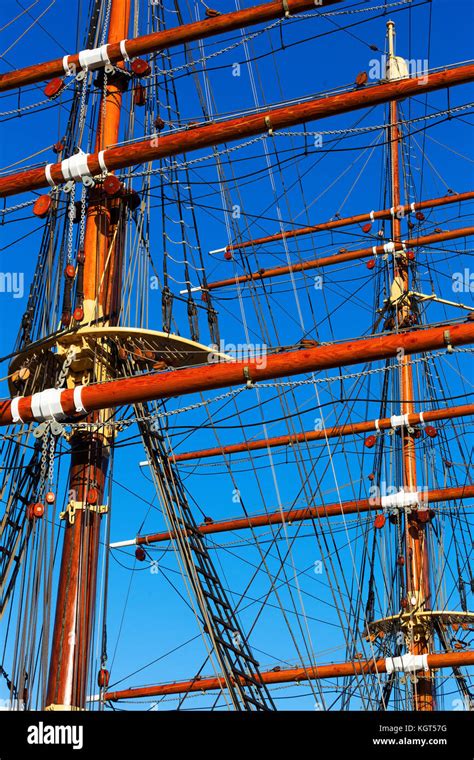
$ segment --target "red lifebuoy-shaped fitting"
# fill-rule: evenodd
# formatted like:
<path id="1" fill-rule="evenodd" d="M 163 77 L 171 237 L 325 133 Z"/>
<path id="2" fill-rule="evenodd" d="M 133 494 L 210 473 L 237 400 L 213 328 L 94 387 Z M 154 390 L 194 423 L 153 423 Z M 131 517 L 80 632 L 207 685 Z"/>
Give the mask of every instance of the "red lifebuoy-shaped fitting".
<path id="1" fill-rule="evenodd" d="M 72 264 L 68 264 L 66 267 L 64 272 L 65 276 L 69 279 L 73 279 L 75 276 L 76 272 L 75 268 Z"/>
<path id="2" fill-rule="evenodd" d="M 34 518 L 42 518 L 44 514 L 44 505 L 41 503 L 34 503 L 29 505 L 28 512 L 28 516 L 31 521 Z"/>
<path id="3" fill-rule="evenodd" d="M 362 226 L 362 230 L 364 233 L 368 233 L 371 231 L 372 227 L 372 223 L 368 222 Z"/>
<path id="4" fill-rule="evenodd" d="M 145 550 L 141 547 L 138 547 L 135 551 L 135 557 L 138 561 L 143 562 L 146 558 L 146 554 Z"/>
<path id="5" fill-rule="evenodd" d="M 49 504 L 53 504 L 55 501 L 55 494 L 51 491 L 50 491 L 46 493 L 45 498 L 46 502 Z"/>
<path id="6" fill-rule="evenodd" d="M 80 322 L 83 320 L 84 316 L 84 312 L 82 307 L 77 307 L 74 309 L 73 316 L 75 320 L 75 321 Z"/>
<path id="7" fill-rule="evenodd" d="M 412 250 L 408 250 L 406 254 L 407 259 L 411 260 L 412 262 L 415 258 L 415 252 Z"/>
<path id="8" fill-rule="evenodd" d="M 233 258 L 232 252 L 230 251 L 225 251 L 224 255 L 224 259 L 228 261 L 232 260 Z"/>
<path id="9" fill-rule="evenodd" d="M 146 60 L 142 59 L 135 59 L 131 64 L 132 71 L 136 76 L 143 77 L 149 76 L 151 72 L 151 68 L 149 64 Z"/>
<path id="10" fill-rule="evenodd" d="M 376 260 L 374 259 L 369 259 L 366 263 L 367 270 L 368 269 L 370 270 L 374 269 L 376 264 Z"/>
<path id="11" fill-rule="evenodd" d="M 106 194 L 110 196 L 116 195 L 122 188 L 122 184 L 118 178 L 114 174 L 109 174 L 105 179 L 103 183 L 103 188 Z"/>
<path id="12" fill-rule="evenodd" d="M 438 433 L 437 434 L 437 430 L 434 426 L 428 425 L 425 427 L 425 431 L 426 435 L 432 438 L 436 437 Z"/>
<path id="13" fill-rule="evenodd" d="M 367 448 L 373 448 L 375 445 L 377 440 L 375 435 L 370 435 L 365 439 L 364 444 Z"/>
<path id="14" fill-rule="evenodd" d="M 415 216 L 418 221 L 423 221 L 425 220 L 425 216 L 423 212 L 421 211 L 417 211 L 415 215 Z"/>
<path id="15" fill-rule="evenodd" d="M 64 80 L 58 77 L 53 79 L 47 83 L 43 90 L 45 96 L 49 98 L 53 98 L 59 94 L 65 86 Z"/>
<path id="16" fill-rule="evenodd" d="M 36 216 L 40 218 L 44 218 L 48 215 L 52 205 L 52 198 L 48 195 L 40 195 L 36 200 L 33 206 L 33 212 Z"/>
<path id="17" fill-rule="evenodd" d="M 399 555 L 397 558 L 397 565 L 400 566 L 404 566 L 405 562 L 405 559 L 403 555 Z"/>
<path id="18" fill-rule="evenodd" d="M 422 523 L 426 523 L 430 521 L 430 511 L 427 509 L 421 509 L 417 511 L 418 520 Z"/>
<path id="19" fill-rule="evenodd" d="M 99 498 L 99 494 L 97 489 L 93 487 L 92 487 L 88 489 L 86 500 L 88 504 L 92 505 L 96 505 L 98 502 Z"/>
<path id="20" fill-rule="evenodd" d="M 97 681 L 99 688 L 107 688 L 109 684 L 110 680 L 110 674 L 108 670 L 102 668 L 102 669 L 99 670 L 98 675 Z"/>
<path id="21" fill-rule="evenodd" d="M 379 514 L 375 517 L 374 524 L 374 528 L 376 529 L 380 529 L 384 527 L 386 520 L 385 515 L 381 514 Z"/>

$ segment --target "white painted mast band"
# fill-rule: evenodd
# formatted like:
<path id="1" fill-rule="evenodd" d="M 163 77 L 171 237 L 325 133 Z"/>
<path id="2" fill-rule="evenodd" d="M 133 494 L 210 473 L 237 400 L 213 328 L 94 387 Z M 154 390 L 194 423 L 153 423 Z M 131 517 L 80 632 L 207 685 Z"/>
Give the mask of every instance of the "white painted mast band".
<path id="1" fill-rule="evenodd" d="M 54 165 L 50 163 L 45 166 L 45 177 L 49 185 L 54 188 L 56 185 L 51 175 L 51 167 Z"/>
<path id="2" fill-rule="evenodd" d="M 127 52 L 126 47 L 126 42 L 129 41 L 125 39 L 121 41 L 120 42 L 120 51 L 124 61 L 126 61 L 130 60 L 130 58 Z"/>
<path id="3" fill-rule="evenodd" d="M 80 385 L 74 388 L 73 399 L 76 413 L 82 413 L 87 411 L 83 404 L 82 399 L 82 393 L 84 386 Z"/>
<path id="4" fill-rule="evenodd" d="M 11 405 L 10 409 L 12 417 L 12 422 L 15 423 L 20 422 L 24 422 L 19 412 L 19 401 L 25 396 L 17 396 L 11 400 Z"/>
<path id="5" fill-rule="evenodd" d="M 385 661 L 386 671 L 388 675 L 394 672 L 404 672 L 413 673 L 422 670 L 427 671 L 429 670 L 428 661 L 428 654 L 418 655 L 408 653 L 400 657 L 386 658 Z"/>

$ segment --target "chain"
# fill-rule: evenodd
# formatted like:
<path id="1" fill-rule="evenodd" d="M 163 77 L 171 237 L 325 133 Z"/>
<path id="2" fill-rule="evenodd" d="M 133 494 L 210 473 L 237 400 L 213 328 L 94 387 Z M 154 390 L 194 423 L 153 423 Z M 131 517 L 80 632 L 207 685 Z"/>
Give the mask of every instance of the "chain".
<path id="1" fill-rule="evenodd" d="M 22 209 L 32 205 L 36 202 L 36 198 L 32 200 L 24 202 L 11 207 L 8 207 L 4 209 L 0 209 L 0 214 L 6 214 L 14 212 Z"/>
<path id="2" fill-rule="evenodd" d="M 48 450 L 49 428 L 49 423 L 47 423 L 43 429 L 44 431 L 42 438 L 41 449 L 41 457 L 40 474 L 38 490 L 38 497 L 40 501 L 42 500 L 44 493 L 46 481 L 49 476 L 48 469 Z"/>
<path id="3" fill-rule="evenodd" d="M 74 359 L 75 355 L 75 350 L 71 348 L 68 352 L 55 384 L 56 389 L 62 388 L 65 382 L 68 375 L 68 371 Z"/>
<path id="4" fill-rule="evenodd" d="M 79 136 L 79 144 L 81 144 L 84 127 L 85 123 L 86 111 L 86 96 L 87 92 L 88 70 L 86 66 L 80 73 L 83 77 L 82 82 L 81 98 L 80 102 L 79 119 L 79 126 L 78 130 Z"/>
<path id="5" fill-rule="evenodd" d="M 67 252 L 67 263 L 68 265 L 72 263 L 73 240 L 74 230 L 74 223 L 76 215 L 75 200 L 76 187 L 76 183 L 74 182 L 71 189 L 68 207 L 68 215 L 69 225 L 68 229 Z"/>
<path id="6" fill-rule="evenodd" d="M 54 463 L 55 451 L 56 439 L 54 435 L 50 433 L 49 438 L 49 451 L 48 476 L 49 490 L 51 491 L 53 490 L 54 472 Z"/>
<path id="7" fill-rule="evenodd" d="M 86 204 L 87 190 L 86 185 L 82 184 L 81 201 L 80 223 L 79 240 L 79 248 L 83 248 L 85 236 L 86 214 Z"/>
<path id="8" fill-rule="evenodd" d="M 102 31 L 101 41 L 101 45 L 104 45 L 106 41 L 106 36 L 108 28 L 111 10 L 112 0 L 108 0 L 106 12 L 104 19 Z"/>

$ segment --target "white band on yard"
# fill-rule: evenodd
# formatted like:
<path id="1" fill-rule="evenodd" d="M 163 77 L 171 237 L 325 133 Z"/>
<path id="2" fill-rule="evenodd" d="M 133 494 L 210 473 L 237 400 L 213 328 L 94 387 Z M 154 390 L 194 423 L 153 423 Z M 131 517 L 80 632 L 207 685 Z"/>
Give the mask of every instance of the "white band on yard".
<path id="1" fill-rule="evenodd" d="M 389 494 L 381 496 L 380 502 L 383 509 L 401 509 L 418 506 L 420 500 L 418 492 L 400 491 L 394 494 Z"/>
<path id="2" fill-rule="evenodd" d="M 72 73 L 71 72 L 68 61 L 69 61 L 69 55 L 65 55 L 62 60 L 63 68 L 66 75 L 70 75 Z"/>
<path id="3" fill-rule="evenodd" d="M 56 186 L 54 180 L 52 179 L 51 172 L 51 168 L 54 164 L 47 164 L 45 167 L 45 177 L 48 183 L 51 187 L 55 187 Z"/>
<path id="4" fill-rule="evenodd" d="M 125 39 L 121 41 L 120 42 L 120 50 L 123 60 L 126 61 L 130 60 L 129 56 L 126 49 L 126 44 L 127 40 Z"/>
<path id="5" fill-rule="evenodd" d="M 400 657 L 386 658 L 385 661 L 386 671 L 388 675 L 394 672 L 404 672 L 413 673 L 420 670 L 429 671 L 428 660 L 428 654 L 418 655 L 408 653 Z"/>
<path id="6" fill-rule="evenodd" d="M 10 407 L 12 418 L 13 423 L 20 422 L 24 422 L 19 413 L 19 403 L 20 399 L 25 398 L 22 396 L 18 396 L 13 398 L 11 402 L 11 407 Z"/>
<path id="7" fill-rule="evenodd" d="M 395 251 L 395 244 L 393 241 L 389 241 L 383 245 L 384 252 L 389 254 L 392 253 L 392 255 Z"/>
<path id="8" fill-rule="evenodd" d="M 61 163 L 61 169 L 63 176 L 66 181 L 71 180 L 80 180 L 86 177 L 90 177 L 91 175 L 88 165 L 88 159 L 89 155 L 81 151 L 80 152 L 68 158 L 64 159 Z"/>
<path id="9" fill-rule="evenodd" d="M 416 203 L 414 202 L 413 201 L 410 205 L 411 212 L 415 213 L 416 209 Z"/>
<path id="10" fill-rule="evenodd" d="M 82 391 L 84 386 L 80 385 L 75 387 L 73 397 L 75 407 L 75 411 L 78 413 L 86 412 L 87 411 L 84 406 L 82 400 Z"/>
<path id="11" fill-rule="evenodd" d="M 375 421 L 375 428 L 377 432 L 380 432 L 380 428 L 379 423 L 380 425 L 380 421 L 381 420 L 377 419 Z"/>
<path id="12" fill-rule="evenodd" d="M 371 222 L 374 222 L 375 218 L 375 212 L 373 209 L 370 213 L 370 218 Z"/>
<path id="13" fill-rule="evenodd" d="M 421 412 L 419 414 L 419 421 L 421 425 L 425 426 L 424 414 L 425 413 Z"/>
<path id="14" fill-rule="evenodd" d="M 108 171 L 107 167 L 105 163 L 104 156 L 105 151 L 103 150 L 98 153 L 98 160 L 100 167 L 103 172 L 107 172 Z"/>
<path id="15" fill-rule="evenodd" d="M 84 50 L 79 53 L 79 63 L 82 69 L 92 70 L 103 67 L 103 66 L 111 63 L 107 53 L 108 44 L 106 44 L 97 48 Z"/>
<path id="16" fill-rule="evenodd" d="M 64 413 L 61 402 L 62 389 L 51 388 L 34 394 L 31 398 L 31 409 L 34 419 L 42 421 L 45 420 L 60 420 L 64 419 L 66 415 Z"/>
<path id="17" fill-rule="evenodd" d="M 401 415 L 392 415 L 390 419 L 391 427 L 394 428 L 405 426 L 408 426 L 408 414 L 405 414 Z"/>

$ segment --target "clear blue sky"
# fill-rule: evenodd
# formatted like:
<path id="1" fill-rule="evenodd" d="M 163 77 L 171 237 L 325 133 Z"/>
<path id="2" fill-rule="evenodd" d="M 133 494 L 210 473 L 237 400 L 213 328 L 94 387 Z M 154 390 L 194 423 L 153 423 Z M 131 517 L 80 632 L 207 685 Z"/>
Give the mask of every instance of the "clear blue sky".
<path id="1" fill-rule="evenodd" d="M 109 665 L 113 659 L 112 682 L 126 686 L 191 677 L 200 668 L 206 652 L 199 638 L 135 676 L 129 674 L 198 634 L 194 618 L 181 597 L 183 585 L 169 547 L 149 551 L 161 570 L 153 574 L 148 563 L 136 564 L 131 553 L 115 553 L 110 562 L 108 630 Z M 381 55 L 369 49 L 371 43 L 384 50 L 387 16 L 330 35 L 328 31 L 360 20 L 360 14 L 295 22 L 282 29 L 287 50 L 263 57 L 257 65 L 265 87 L 259 103 L 269 105 L 350 84 Z M 305 214 L 294 161 L 282 170 L 288 186 L 288 206 L 281 202 L 282 217 L 314 222 L 383 207 L 384 170 L 382 149 L 369 146 L 380 133 L 370 132 L 336 141 L 325 133 L 321 153 L 298 158 L 304 196 L 311 209 Z M 288 528 L 290 538 L 299 529 L 300 541 L 286 570 L 299 575 L 309 627 L 300 629 L 290 608 L 291 635 L 273 597 L 252 633 L 252 641 L 263 668 L 300 662 L 312 644 L 320 663 L 344 660 L 344 648 L 325 576 L 314 574 L 314 563 L 322 557 L 311 528 Z M 470 0 L 435 0 L 392 15 L 397 24 L 397 53 L 432 68 L 472 59 L 474 7 Z M 87 2 L 53 3 L 40 22 L 27 32 L 31 18 L 24 15 L 8 27 L 4 26 L 21 10 L 20 3 L 0 1 L 0 72 L 59 56 L 81 48 L 76 19 L 80 17 L 83 31 Z M 472 162 L 465 160 L 472 141 L 472 115 L 445 122 L 428 131 L 426 141 L 415 132 L 412 145 L 417 199 L 443 195 L 447 185 L 459 192 L 473 188 Z M 363 264 L 355 274 L 329 271 L 322 302 L 302 296 L 306 333 L 321 340 L 347 339 L 370 331 L 373 320 L 372 283 Z M 25 164 L 55 160 L 49 147 L 63 135 L 69 97 L 66 90 L 64 108 L 40 109 L 29 117 L 10 118 L 5 113 L 18 106 L 17 94 L 0 97 L 1 167 L 6 169 L 29 156 Z M 144 454 L 138 445 L 117 451 L 111 540 L 131 538 L 138 532 L 160 531 L 164 523 L 156 509 L 147 508 L 155 496 L 146 471 L 138 466 Z M 0 354 L 10 352 L 25 303 L 43 226 L 28 209 L 6 218 L 20 220 L 2 227 L 2 271 L 24 274 L 25 297 L 0 292 Z M 267 453 L 254 460 L 259 477 L 249 471 L 248 462 L 237 463 L 233 472 L 248 512 L 261 512 L 266 507 L 304 502 L 298 496 L 293 453 L 280 450 L 273 458 L 278 465 L 278 494 Z M 261 142 L 240 154 L 247 159 L 234 165 L 240 180 L 241 197 L 230 180 L 231 200 L 251 215 L 245 237 L 276 232 L 277 211 L 265 166 Z M 335 454 L 339 490 L 326 452 L 321 453 L 319 497 L 328 502 L 366 495 L 371 460 L 361 450 L 361 441 Z M 182 467 L 184 481 L 204 514 L 217 518 L 242 514 L 241 505 L 232 500 L 234 485 L 217 459 L 214 466 Z M 199 196 L 198 225 L 204 252 L 225 246 L 228 241 L 212 161 L 193 169 L 194 192 Z M 240 78 L 232 76 L 232 63 L 244 61 L 241 47 L 209 62 L 223 67 L 211 73 L 215 113 L 231 113 L 254 107 L 248 68 L 242 65 Z M 227 546 L 214 554 L 226 586 L 234 591 L 237 602 L 259 560 L 255 547 L 241 543 L 242 535 L 224 534 L 217 542 Z M 278 284 L 269 292 L 279 333 L 289 346 L 303 337 L 292 293 Z M 170 424 L 179 444 L 179 425 L 195 427 L 177 451 L 216 445 L 210 429 L 204 429 L 206 414 L 202 410 L 194 415 L 177 415 Z M 304 258 L 344 246 L 358 248 L 363 237 L 359 230 L 346 232 L 289 247 L 292 254 Z M 234 343 L 245 342 L 241 313 L 233 293 L 218 300 L 223 340 Z M 352 562 L 361 562 L 358 527 L 351 526 L 349 545 L 342 525 L 335 534 L 348 587 L 354 592 Z M 369 113 L 359 112 L 309 126 L 322 131 L 385 123 L 385 108 L 380 106 Z M 275 692 L 280 707 L 312 709 L 318 700 L 307 684 Z M 402 104 L 404 117 L 445 109 L 448 103 L 445 90 Z M 177 80 L 184 118 L 201 118 L 200 108 L 189 76 Z M 312 409 L 318 402 L 310 386 L 297 392 L 304 426 L 311 429 L 319 412 Z M 153 203 L 150 241 L 154 262 L 161 271 L 160 214 L 156 192 Z M 429 228 L 469 225 L 469 216 L 458 218 L 458 208 L 432 213 Z M 280 31 L 276 29 L 249 44 L 252 57 L 280 47 Z M 269 392 L 265 413 L 269 435 L 285 431 L 281 423 L 270 423 L 281 414 L 281 404 Z M 452 298 L 450 278 L 459 263 L 451 259 L 441 264 L 437 273 L 445 298 Z M 229 276 L 234 264 L 205 257 L 209 280 Z M 453 107 L 473 101 L 473 85 L 451 89 L 449 104 Z M 156 292 L 150 291 L 149 326 L 161 330 L 161 302 Z M 320 400 L 328 405 L 326 425 L 338 417 L 337 388 L 334 397 L 320 387 Z M 262 334 L 251 303 L 247 300 L 245 311 L 253 341 L 262 342 Z M 258 265 L 284 262 L 282 246 L 262 252 Z M 354 409 L 357 419 L 377 417 L 378 406 L 373 400 Z M 252 412 L 243 418 L 250 424 L 246 435 L 262 437 L 261 417 Z M 465 392 L 457 374 L 446 367 L 446 381 L 452 394 Z M 246 604 L 266 593 L 269 582 L 262 576 L 252 587 Z M 244 631 L 252 626 L 259 604 L 240 610 Z M 286 550 L 283 540 L 267 560 L 275 573 Z M 21 104 L 43 101 L 41 85 L 22 96 Z M 187 707 L 212 706 L 213 697 L 197 697 L 186 703 Z M 454 312 L 434 306 L 430 319 L 448 319 Z M 222 429 L 221 440 L 236 441 L 241 434 L 239 429 Z M 35 18 L 50 5 L 50 0 L 41 0 L 30 10 Z M 222 48 L 220 37 L 204 43 L 206 53 Z M 223 12 L 236 9 L 233 1 L 210 3 Z M 287 610 L 294 601 L 284 587 L 279 597 Z M 356 305 L 346 297 L 360 286 L 362 303 Z M 146 3 L 142 2 L 139 27 L 144 32 Z M 253 398 L 238 400 L 241 411 L 255 403 Z M 453 241 L 449 249 L 463 252 L 465 241 Z M 31 198 L 28 194 L 7 200 L 9 206 Z M 288 141 L 275 137 L 279 151 L 290 147 Z M 190 19 L 190 9 L 183 3 L 184 18 Z M 188 335 L 185 318 L 180 324 L 183 335 Z M 321 319 L 327 308 L 334 318 Z M 168 24 L 175 25 L 174 15 L 168 13 Z M 203 326 L 202 343 L 210 341 Z M 337 150 L 327 154 L 328 143 Z M 175 708 L 173 700 L 162 707 Z M 175 63 L 183 62 L 178 50 Z M 417 148 L 424 146 L 425 160 Z M 292 145 L 304 145 L 300 137 Z M 377 380 L 371 392 L 377 395 Z"/>

